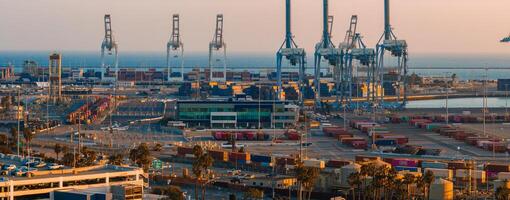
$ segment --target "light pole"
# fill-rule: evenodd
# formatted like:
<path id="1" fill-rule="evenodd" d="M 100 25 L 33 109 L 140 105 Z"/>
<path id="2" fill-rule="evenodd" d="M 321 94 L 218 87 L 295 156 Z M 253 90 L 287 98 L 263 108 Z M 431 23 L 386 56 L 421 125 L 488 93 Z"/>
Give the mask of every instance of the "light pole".
<path id="1" fill-rule="evenodd" d="M 449 85 L 448 78 L 445 77 L 449 77 L 449 73 L 451 72 L 445 72 L 444 79 L 446 86 L 446 94 L 445 109 L 446 109 L 445 113 L 446 111 L 445 122 L 447 126 L 449 123 L 449 111 L 448 107 L 449 93 Z"/>
<path id="2" fill-rule="evenodd" d="M 505 116 L 508 117 L 508 84 L 505 84 Z"/>

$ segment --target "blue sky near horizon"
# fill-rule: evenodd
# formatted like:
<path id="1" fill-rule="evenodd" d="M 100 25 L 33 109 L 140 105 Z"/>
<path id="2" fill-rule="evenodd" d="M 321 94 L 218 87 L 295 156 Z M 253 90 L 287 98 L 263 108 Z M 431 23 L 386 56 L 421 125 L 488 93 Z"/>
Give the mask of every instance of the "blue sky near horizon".
<path id="1" fill-rule="evenodd" d="M 222 12 L 225 16 L 225 35 L 229 53 L 257 52 L 267 54 L 275 52 L 283 40 L 284 32 L 284 0 L 98 0 L 0 0 L 3 9 L 0 13 L 0 51 L 49 51 L 53 50 L 68 51 L 98 51 L 103 35 L 103 14 L 112 13 L 114 33 L 119 44 L 120 51 L 141 52 L 149 51 L 153 52 L 164 51 L 170 30 L 171 15 L 178 12 L 181 16 L 182 31 L 186 52 L 205 52 L 213 34 L 215 15 Z M 509 13 L 510 0 L 392 0 L 392 24 L 398 37 L 408 40 L 411 54 L 510 54 L 510 46 L 497 42 L 510 33 Z M 333 27 L 333 41 L 338 44 L 343 39 L 351 14 L 359 15 L 359 29 L 368 45 L 374 46 L 382 33 L 383 27 L 383 0 L 330 0 L 330 14 L 335 16 L 335 23 Z M 320 40 L 322 3 L 318 0 L 293 0 L 293 32 L 299 45 L 312 52 L 314 44 Z"/>

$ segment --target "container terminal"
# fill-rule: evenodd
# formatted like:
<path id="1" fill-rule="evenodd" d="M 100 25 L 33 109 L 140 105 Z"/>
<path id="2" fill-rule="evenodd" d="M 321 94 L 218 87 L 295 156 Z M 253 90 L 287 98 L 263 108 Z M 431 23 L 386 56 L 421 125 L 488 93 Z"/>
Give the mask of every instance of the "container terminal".
<path id="1" fill-rule="evenodd" d="M 19 66 L 10 65 L 0 66 L 0 199 L 199 199 L 234 199 L 238 198 L 269 199 L 508 199 L 510 195 L 510 162 L 508 96 L 510 79 L 489 80 L 487 73 L 491 68 L 479 68 L 486 73 L 475 80 L 468 80 L 448 72 L 427 76 L 410 73 L 408 43 L 397 37 L 391 24 L 390 0 L 384 0 L 384 31 L 374 48 L 367 45 L 358 29 L 358 14 L 349 19 L 345 39 L 337 44 L 332 37 L 334 16 L 330 15 L 329 0 L 322 0 L 322 36 L 309 55 L 298 45 L 299 37 L 292 34 L 291 0 L 285 0 L 285 33 L 283 42 L 276 52 L 276 66 L 266 70 L 236 70 L 228 66 L 227 40 L 224 36 L 224 14 L 216 14 L 212 40 L 208 46 L 208 65 L 185 70 L 185 52 L 180 30 L 180 14 L 173 14 L 170 19 L 171 29 L 166 47 L 166 66 L 141 67 L 119 66 L 119 47 L 114 36 L 114 15 L 104 14 L 104 38 L 100 47 L 101 66 L 64 66 L 65 53 L 57 52 L 49 54 L 47 66 L 28 59 Z M 307 56 L 313 56 L 313 63 L 308 63 Z M 499 42 L 510 42 L 508 36 Z"/>

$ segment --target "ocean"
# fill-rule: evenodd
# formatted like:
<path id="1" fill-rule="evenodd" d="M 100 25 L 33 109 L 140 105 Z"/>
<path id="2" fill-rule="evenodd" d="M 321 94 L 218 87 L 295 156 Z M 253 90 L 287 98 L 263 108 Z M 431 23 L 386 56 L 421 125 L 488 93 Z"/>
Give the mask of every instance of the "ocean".
<path id="1" fill-rule="evenodd" d="M 427 68 L 425 69 L 411 69 L 409 73 L 415 73 L 419 75 L 434 76 L 443 76 L 445 72 L 450 72 L 456 74 L 462 80 L 484 79 L 486 73 L 481 69 L 443 69 L 460 67 L 464 68 L 503 67 L 510 67 L 510 52 L 509 55 L 484 55 L 480 54 L 464 55 L 459 54 L 449 55 L 418 54 L 409 56 L 409 68 Z M 259 70 L 271 71 L 275 70 L 276 59 L 274 54 L 266 53 L 247 54 L 247 53 L 228 54 L 227 62 L 228 69 L 241 71 L 245 70 L 252 71 L 261 71 Z M 130 68 L 166 68 L 166 52 L 121 52 L 119 55 L 119 66 Z M 0 65 L 4 66 L 10 63 L 14 65 L 16 71 L 20 71 L 24 60 L 34 60 L 42 66 L 48 66 L 48 55 L 52 52 L 36 51 L 0 51 Z M 101 65 L 100 52 L 73 52 L 63 52 L 63 67 L 97 68 Z M 186 70 L 190 70 L 195 67 L 204 67 L 208 65 L 208 53 L 191 53 L 186 55 L 184 60 Z M 510 78 L 510 69 L 492 69 L 487 71 L 487 79 Z M 313 73 L 313 57 L 310 52 L 308 56 L 307 73 Z M 285 70 L 294 71 L 298 70 L 284 66 Z M 390 61 L 388 65 L 393 65 Z"/>

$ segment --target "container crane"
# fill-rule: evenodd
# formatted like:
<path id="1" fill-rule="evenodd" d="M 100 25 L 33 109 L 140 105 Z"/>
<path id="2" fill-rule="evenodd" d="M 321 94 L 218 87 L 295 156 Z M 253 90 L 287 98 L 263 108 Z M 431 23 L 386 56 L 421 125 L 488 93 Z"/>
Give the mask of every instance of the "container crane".
<path id="1" fill-rule="evenodd" d="M 222 14 L 218 14 L 216 18 L 216 27 L 214 36 L 212 41 L 210 42 L 209 47 L 209 60 L 210 80 L 213 81 L 219 81 L 226 82 L 226 44 L 223 39 L 223 16 Z M 220 77 L 215 76 L 214 69 L 213 59 L 215 63 L 216 62 L 222 61 L 223 67 L 223 69 L 222 76 Z M 223 57 L 221 58 L 215 58 L 215 52 L 217 52 L 222 53 Z"/>
<path id="2" fill-rule="evenodd" d="M 172 18 L 173 23 L 172 26 L 172 32 L 169 40 L 167 44 L 167 57 L 166 61 L 167 67 L 167 80 L 170 81 L 183 81 L 184 79 L 184 46 L 181 40 L 180 33 L 180 21 L 179 14 L 174 14 Z M 173 58 L 181 60 L 180 61 L 180 76 L 178 77 L 172 77 L 172 72 L 170 64 L 170 62 L 172 58 L 171 54 L 174 54 Z"/>
<path id="3" fill-rule="evenodd" d="M 321 72 L 320 73 L 322 59 L 326 60 L 333 68 L 333 78 L 335 81 L 336 85 L 339 85 L 340 77 L 340 71 L 339 67 L 341 66 L 343 61 L 342 58 L 343 56 L 341 51 L 337 48 L 335 46 L 331 40 L 331 36 L 333 21 L 333 16 L 329 16 L 328 0 L 323 0 L 323 29 L 322 38 L 320 42 L 315 46 L 314 61 L 315 78 L 314 80 L 316 100 L 316 105 L 317 107 L 321 106 L 320 82 L 320 78 Z"/>
<path id="4" fill-rule="evenodd" d="M 104 79 L 105 67 L 105 50 L 108 54 L 109 55 L 113 55 L 114 57 L 115 79 L 116 81 L 118 74 L 118 46 L 115 40 L 113 35 L 111 22 L 111 18 L 110 14 L 106 14 L 104 17 L 105 29 L 105 36 L 102 43 L 101 48 L 101 64 L 102 70 L 101 75 L 101 79 Z"/>
<path id="5" fill-rule="evenodd" d="M 282 86 L 282 63 L 284 56 L 290 63 L 290 65 L 299 67 L 299 88 L 300 92 L 299 99 L 299 103 L 302 104 L 303 102 L 304 85 L 306 81 L 305 78 L 306 53 L 304 49 L 298 47 L 293 38 L 294 37 L 291 31 L 291 0 L 286 0 L 286 32 L 285 39 L 283 43 L 280 47 L 276 55 L 277 63 L 277 88 L 278 86 L 277 94 L 280 99 L 283 99 L 281 94 L 283 89 Z"/>
<path id="6" fill-rule="evenodd" d="M 390 0 L 384 0 L 384 32 L 379 41 L 377 45 L 376 51 L 377 57 L 376 61 L 377 63 L 377 68 L 376 73 L 372 74 L 371 79 L 378 81 L 373 83 L 375 87 L 384 87 L 384 73 L 385 67 L 384 56 L 386 51 L 389 51 L 393 57 L 397 58 L 396 74 L 397 72 L 397 81 L 391 85 L 397 90 L 397 101 L 396 99 L 397 107 L 393 106 L 390 108 L 405 108 L 407 101 L 407 86 L 408 88 L 407 75 L 408 67 L 407 63 L 408 59 L 408 55 L 407 42 L 404 40 L 398 40 L 392 30 L 390 22 Z M 380 104 L 383 109 L 385 107 L 383 96 L 381 93 L 380 98 Z M 402 95 L 400 90 L 403 89 L 403 97 L 401 102 L 400 100 Z M 377 88 L 375 92 L 377 95 Z"/>
<path id="7" fill-rule="evenodd" d="M 369 89 L 370 85 L 375 81 L 370 79 L 369 77 L 376 77 L 371 75 L 375 73 L 376 65 L 375 58 L 376 60 L 376 54 L 375 49 L 367 47 L 363 41 L 360 33 L 356 32 L 356 28 L 354 28 L 354 31 L 349 31 L 346 37 L 346 41 L 340 46 L 346 48 L 346 52 L 345 57 L 346 67 L 350 74 L 348 74 L 351 79 L 354 77 L 352 73 L 354 68 L 353 64 L 353 60 L 359 61 L 360 67 L 363 66 L 367 68 L 367 76 L 366 80 L 367 90 L 367 102 L 369 102 L 371 97 L 375 98 L 374 92 L 376 88 Z M 352 96 L 352 81 L 349 81 L 349 90 Z M 354 21 L 357 22 L 357 16 L 353 16 L 351 20 L 351 25 Z M 349 99 L 350 106 L 352 107 L 352 99 Z M 359 91 L 359 84 L 357 88 Z M 356 109 L 360 109 L 357 106 Z M 350 29 L 352 30 L 352 25 Z"/>
<path id="8" fill-rule="evenodd" d="M 357 25 L 358 19 L 357 15 L 353 15 L 350 20 L 350 24 L 345 36 L 344 41 L 339 44 L 339 48 L 343 56 L 344 62 L 340 63 L 342 64 L 340 69 L 341 79 L 341 84 L 336 86 L 337 96 L 337 104 L 338 102 L 338 94 L 342 95 L 341 96 L 341 101 L 343 106 L 348 105 L 352 102 L 352 88 L 353 70 L 352 66 L 349 66 L 346 59 L 347 53 L 351 53 L 350 52 L 355 46 L 354 39 L 357 32 Z"/>

